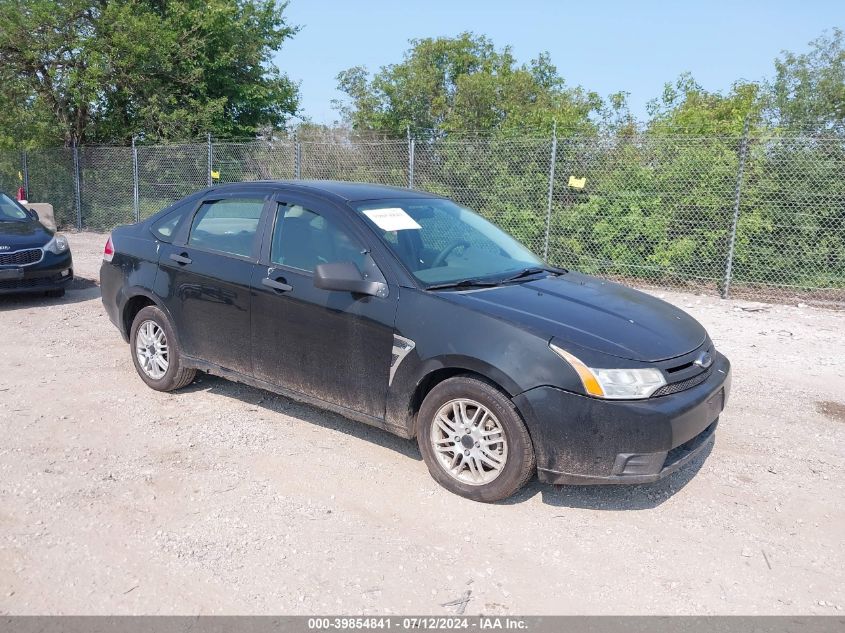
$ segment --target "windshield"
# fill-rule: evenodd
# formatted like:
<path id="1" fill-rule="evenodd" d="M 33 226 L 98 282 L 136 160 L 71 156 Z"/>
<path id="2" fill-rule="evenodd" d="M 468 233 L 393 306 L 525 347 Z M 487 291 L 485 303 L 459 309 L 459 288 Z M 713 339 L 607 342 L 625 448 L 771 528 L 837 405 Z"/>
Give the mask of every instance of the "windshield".
<path id="1" fill-rule="evenodd" d="M 26 221 L 30 220 L 30 216 L 18 203 L 2 193 L 0 193 L 0 222 L 7 221 Z"/>
<path id="2" fill-rule="evenodd" d="M 417 279 L 428 285 L 456 283 L 463 280 L 491 280 L 512 275 L 528 268 L 543 266 L 542 261 L 514 239 L 477 214 L 448 200 L 423 198 L 417 199 L 399 199 L 371 201 L 354 206 L 383 237 L 389 246 Z"/>

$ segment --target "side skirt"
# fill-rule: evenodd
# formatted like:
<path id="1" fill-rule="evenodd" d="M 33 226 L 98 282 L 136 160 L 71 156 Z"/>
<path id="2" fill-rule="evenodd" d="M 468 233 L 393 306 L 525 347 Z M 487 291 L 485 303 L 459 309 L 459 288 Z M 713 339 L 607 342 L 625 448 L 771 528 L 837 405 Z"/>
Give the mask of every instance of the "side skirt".
<path id="1" fill-rule="evenodd" d="M 378 418 L 332 403 L 249 376 L 194 357 L 182 356 L 183 365 L 236 382 L 248 385 L 283 396 L 292 400 L 335 413 L 352 420 L 382 429 L 405 439 L 411 439 L 407 428 L 389 423 L 385 420 Z"/>

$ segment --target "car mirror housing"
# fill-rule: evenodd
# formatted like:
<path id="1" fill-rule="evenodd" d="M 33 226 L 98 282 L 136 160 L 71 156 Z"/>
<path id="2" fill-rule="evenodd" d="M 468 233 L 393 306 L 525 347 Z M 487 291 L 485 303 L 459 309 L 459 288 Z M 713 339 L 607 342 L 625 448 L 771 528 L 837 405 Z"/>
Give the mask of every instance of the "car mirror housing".
<path id="1" fill-rule="evenodd" d="M 314 283 L 315 287 L 327 290 L 344 291 L 360 294 L 375 296 L 385 296 L 385 286 L 382 282 L 365 279 L 356 265 L 352 262 L 337 262 L 316 265 L 314 272 Z"/>
<path id="2" fill-rule="evenodd" d="M 40 218 L 36 210 L 31 208 L 27 210 L 33 220 L 36 221 L 40 221 Z"/>

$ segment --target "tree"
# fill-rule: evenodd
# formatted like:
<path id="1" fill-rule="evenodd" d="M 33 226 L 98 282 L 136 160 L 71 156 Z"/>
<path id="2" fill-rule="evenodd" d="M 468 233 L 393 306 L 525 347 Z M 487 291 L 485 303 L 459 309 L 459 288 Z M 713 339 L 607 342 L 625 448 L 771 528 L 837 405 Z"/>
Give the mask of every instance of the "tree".
<path id="1" fill-rule="evenodd" d="M 263 125 L 281 126 L 298 108 L 298 87 L 269 63 L 273 52 L 297 31 L 282 18 L 285 4 L 270 0 L 7 0 L 0 5 L 0 59 L 0 75 L 16 88 L 10 96 L 3 97 L 9 119 L 32 122 L 21 130 L 29 142 L 62 142 L 66 145 L 87 142 L 126 142 L 134 135 L 153 140 L 188 139 L 209 132 L 219 136 L 251 136 Z"/>
<path id="2" fill-rule="evenodd" d="M 729 135 L 741 135 L 746 117 L 750 117 L 750 124 L 757 124 L 761 120 L 766 101 L 760 85 L 752 82 L 736 82 L 727 95 L 707 91 L 697 83 L 689 73 L 684 73 L 673 83 L 665 83 L 662 98 L 653 100 L 647 105 L 650 116 L 649 131 L 655 134 L 682 134 L 708 136 Z"/>
<path id="3" fill-rule="evenodd" d="M 845 133 L 845 33 L 836 27 L 830 34 L 824 34 L 810 43 L 811 48 L 808 53 L 796 54 L 786 51 L 775 62 L 776 75 L 770 86 L 773 103 L 773 113 L 779 125 L 798 131 L 809 132 L 827 130 Z"/>
<path id="4" fill-rule="evenodd" d="M 337 76 L 339 90 L 346 94 L 347 102 L 336 102 L 336 106 L 347 121 L 357 130 L 379 131 L 392 136 L 402 136 L 409 126 L 412 130 L 435 130 L 441 133 L 517 129 L 528 127 L 550 127 L 555 120 L 562 129 L 592 129 L 590 115 L 599 112 L 603 103 L 596 93 L 577 88 L 567 88 L 546 52 L 526 65 L 518 65 L 509 47 L 498 51 L 487 37 L 463 33 L 454 38 L 429 38 L 412 40 L 402 62 L 383 67 L 371 78 L 367 70 L 359 66 L 345 70 Z"/>

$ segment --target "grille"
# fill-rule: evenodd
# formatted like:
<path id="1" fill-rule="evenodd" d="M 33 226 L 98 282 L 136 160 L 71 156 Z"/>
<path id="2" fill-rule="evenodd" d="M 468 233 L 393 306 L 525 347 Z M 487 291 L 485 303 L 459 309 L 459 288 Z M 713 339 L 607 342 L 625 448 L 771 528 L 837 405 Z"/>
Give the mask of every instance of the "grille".
<path id="1" fill-rule="evenodd" d="M 0 280 L 0 290 L 8 290 L 27 289 L 43 287 L 49 287 L 55 285 L 56 281 L 50 277 L 39 277 L 37 278 L 10 280 Z"/>
<path id="2" fill-rule="evenodd" d="M 28 249 L 9 253 L 0 253 L 0 266 L 22 266 L 38 262 L 42 256 L 42 249 Z"/>
<path id="3" fill-rule="evenodd" d="M 666 459 L 664 463 L 664 468 L 672 465 L 679 461 L 685 456 L 700 446 L 710 438 L 714 433 L 718 424 L 718 419 L 696 436 L 668 452 Z"/>
<path id="4" fill-rule="evenodd" d="M 654 392 L 653 397 L 668 395 L 680 392 L 698 385 L 706 381 L 712 372 L 712 367 L 711 367 L 697 375 L 684 380 L 668 384 L 660 388 Z"/>

